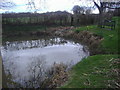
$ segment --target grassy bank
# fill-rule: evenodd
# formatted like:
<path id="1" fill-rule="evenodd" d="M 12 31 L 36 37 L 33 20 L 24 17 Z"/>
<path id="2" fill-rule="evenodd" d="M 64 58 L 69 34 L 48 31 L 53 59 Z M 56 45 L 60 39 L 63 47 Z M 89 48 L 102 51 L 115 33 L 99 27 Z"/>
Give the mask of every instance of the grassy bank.
<path id="1" fill-rule="evenodd" d="M 88 31 L 89 31 L 98 35 L 102 36 L 103 38 L 103 40 L 101 44 L 102 44 L 102 49 L 103 49 L 108 53 L 115 53 L 113 54 L 118 53 L 118 45 L 119 47 L 118 43 L 119 45 L 118 40 L 119 39 L 118 36 L 120 33 L 119 34 L 120 24 L 120 17 L 115 17 L 112 19 L 116 21 L 116 25 L 115 29 L 111 30 L 110 30 L 107 28 L 102 28 L 102 29 L 97 27 L 97 25 L 93 25 L 89 26 L 80 27 L 74 30 L 76 32 L 85 31 L 83 30 Z"/>
<path id="2" fill-rule="evenodd" d="M 98 35 L 102 36 L 103 38 L 103 40 L 101 44 L 102 45 L 101 49 L 104 49 L 105 52 L 109 54 L 101 55 L 89 56 L 88 58 L 84 59 L 76 65 L 74 66 L 70 72 L 70 78 L 67 83 L 61 88 L 120 88 L 120 80 L 119 76 L 120 74 L 119 72 L 120 68 L 119 63 L 120 65 L 120 59 L 118 55 L 119 43 L 118 44 L 119 40 L 118 34 L 119 36 L 120 22 L 120 17 L 116 17 L 112 18 L 116 21 L 116 28 L 114 30 L 110 30 L 106 28 L 100 29 L 102 28 L 99 28 L 95 25 L 80 27 L 74 30 L 76 32 L 78 32 L 86 30 Z"/>
<path id="3" fill-rule="evenodd" d="M 116 69 L 120 68 L 119 66 L 118 68 L 118 64 L 113 64 L 113 62 L 119 57 L 116 55 L 94 55 L 96 56 L 91 56 L 86 59 L 83 60 L 73 67 L 70 73 L 71 73 L 71 77 L 69 81 L 68 81 L 66 85 L 63 86 L 63 88 L 103 88 L 112 87 L 116 87 L 117 81 L 117 79 L 120 77 L 116 75 L 118 74 L 113 71 L 114 70 L 118 70 Z"/>

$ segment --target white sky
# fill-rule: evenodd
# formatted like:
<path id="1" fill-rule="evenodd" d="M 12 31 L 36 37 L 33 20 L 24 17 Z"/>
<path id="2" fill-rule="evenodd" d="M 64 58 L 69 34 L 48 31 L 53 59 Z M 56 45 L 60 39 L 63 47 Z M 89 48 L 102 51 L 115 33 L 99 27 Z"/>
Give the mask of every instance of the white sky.
<path id="1" fill-rule="evenodd" d="M 38 12 L 42 13 L 43 12 L 48 12 L 61 10 L 59 11 L 64 11 L 73 12 L 71 11 L 74 5 L 86 6 L 86 2 L 88 6 L 93 5 L 93 3 L 88 2 L 85 0 L 33 0 L 35 1 L 35 5 L 38 7 L 36 8 L 40 10 Z M 13 1 L 15 3 L 16 3 L 17 6 L 14 8 L 8 10 L 4 10 L 0 9 L 0 12 L 6 12 L 4 11 L 15 12 L 26 12 L 27 11 L 28 13 L 29 9 L 26 7 L 25 3 L 26 4 L 28 0 L 10 0 Z M 93 12 L 98 13 L 98 10 L 97 9 Z"/>

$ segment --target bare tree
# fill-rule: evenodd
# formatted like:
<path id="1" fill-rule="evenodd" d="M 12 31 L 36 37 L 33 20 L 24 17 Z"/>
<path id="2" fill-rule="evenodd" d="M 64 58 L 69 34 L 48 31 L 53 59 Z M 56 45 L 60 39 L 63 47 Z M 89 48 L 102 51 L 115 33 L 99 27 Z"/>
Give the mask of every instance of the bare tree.
<path id="1" fill-rule="evenodd" d="M 45 7 L 45 4 L 46 2 L 45 2 L 46 0 L 27 0 L 26 6 L 27 5 L 28 9 L 31 11 L 31 10 L 34 11 L 35 14 L 37 11 L 39 11 L 41 7 Z M 36 1 L 37 1 L 38 4 L 36 5 Z M 38 5 L 39 4 L 39 5 Z"/>
<path id="2" fill-rule="evenodd" d="M 33 10 L 35 11 L 33 12 L 37 12 L 37 11 L 35 3 L 35 0 L 28 0 L 28 3 L 25 5 L 28 5 L 28 9 Z"/>
<path id="3" fill-rule="evenodd" d="M 45 62 L 44 57 L 39 58 L 37 57 L 38 58 L 33 57 L 33 59 L 37 60 L 35 62 L 34 60 L 31 64 L 30 62 L 30 66 L 28 67 L 30 67 L 28 71 L 29 71 L 30 75 L 30 79 L 31 80 L 27 81 L 26 85 L 28 85 L 28 86 L 33 88 L 37 87 L 41 87 L 42 84 L 46 77 L 45 76 L 45 71 L 46 73 L 45 66 Z M 42 59 L 41 60 L 41 58 L 42 58 Z"/>
<path id="4" fill-rule="evenodd" d="M 7 9 L 15 7 L 17 5 L 15 3 L 9 0 L 0 0 L 0 9 Z"/>
<path id="5" fill-rule="evenodd" d="M 91 0 L 93 1 L 95 6 L 98 8 L 99 12 L 99 14 L 102 14 L 103 12 L 106 8 L 113 9 L 120 9 L 120 1 L 119 0 L 114 2 L 113 1 L 105 2 L 102 0 Z"/>
<path id="6" fill-rule="evenodd" d="M 93 7 L 98 9 L 99 11 L 99 16 L 98 20 L 99 24 L 98 24 L 101 28 L 101 24 L 102 24 L 104 19 L 106 18 L 110 19 L 112 15 L 110 15 L 106 17 L 106 15 L 105 14 L 107 9 L 114 9 L 112 10 L 119 9 L 120 7 L 120 1 L 118 0 L 113 0 L 115 1 L 111 0 L 87 0 L 90 1 L 95 4 L 94 5 Z"/>

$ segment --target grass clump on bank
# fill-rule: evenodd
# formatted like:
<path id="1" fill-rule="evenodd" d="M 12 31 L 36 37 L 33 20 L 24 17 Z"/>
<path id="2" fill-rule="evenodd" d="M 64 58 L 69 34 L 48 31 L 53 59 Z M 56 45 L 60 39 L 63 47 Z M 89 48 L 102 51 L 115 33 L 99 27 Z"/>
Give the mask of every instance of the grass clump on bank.
<path id="1" fill-rule="evenodd" d="M 68 83 L 61 88 L 109 88 L 107 87 L 112 88 L 118 88 L 117 83 L 118 85 L 118 80 L 119 76 L 117 72 L 116 72 L 120 67 L 118 65 L 118 56 L 116 55 L 94 55 L 96 56 L 91 56 L 83 60 L 73 67 L 71 71 L 70 70 L 71 75 L 71 79 L 67 82 Z"/>

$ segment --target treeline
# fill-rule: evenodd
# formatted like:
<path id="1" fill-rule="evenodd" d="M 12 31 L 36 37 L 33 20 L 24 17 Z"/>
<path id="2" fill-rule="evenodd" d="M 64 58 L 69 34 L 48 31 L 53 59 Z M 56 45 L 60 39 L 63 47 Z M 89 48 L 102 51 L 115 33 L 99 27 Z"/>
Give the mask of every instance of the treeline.
<path id="1" fill-rule="evenodd" d="M 83 14 L 77 15 L 72 14 L 64 11 L 65 12 L 59 11 L 55 12 L 51 12 L 39 14 L 40 13 L 14 13 L 2 14 L 2 24 L 17 25 L 32 24 L 47 25 L 64 25 L 62 26 L 67 25 L 80 25 L 89 24 L 93 24 L 95 20 L 95 16 L 96 17 L 98 16 L 94 14 L 87 15 Z"/>
<path id="2" fill-rule="evenodd" d="M 58 12 L 49 12 L 40 14 L 38 13 L 6 13 L 2 14 L 2 24 L 5 25 L 25 25 L 29 24 L 30 26 L 30 24 L 37 25 L 45 25 L 43 26 L 48 25 L 46 26 L 51 25 L 57 25 L 64 26 L 68 25 L 66 26 L 71 25 L 73 26 L 78 25 L 84 25 L 95 24 L 100 21 L 98 21 L 99 15 L 97 14 L 72 14 L 65 11 L 64 12 L 60 11 L 56 11 Z M 106 15 L 104 16 L 108 18 L 110 14 L 106 13 L 108 14 L 104 14 Z"/>

